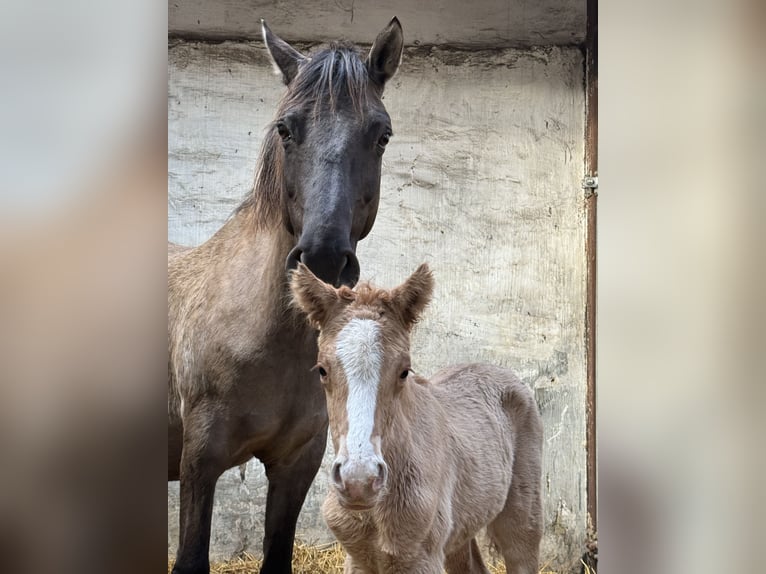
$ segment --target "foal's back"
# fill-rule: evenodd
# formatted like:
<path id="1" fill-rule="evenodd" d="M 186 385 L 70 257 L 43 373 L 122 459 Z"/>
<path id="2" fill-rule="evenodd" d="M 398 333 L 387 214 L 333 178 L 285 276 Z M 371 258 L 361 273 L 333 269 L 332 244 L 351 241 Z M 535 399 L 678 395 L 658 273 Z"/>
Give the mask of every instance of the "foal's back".
<path id="1" fill-rule="evenodd" d="M 472 434 L 476 434 L 477 418 L 491 417 L 492 424 L 505 428 L 519 429 L 523 432 L 533 432 L 537 428 L 541 429 L 538 410 L 532 391 L 518 379 L 511 370 L 489 364 L 464 364 L 445 368 L 434 375 L 431 379 L 434 392 L 450 416 L 451 423 L 457 431 L 463 433 L 473 428 Z"/>

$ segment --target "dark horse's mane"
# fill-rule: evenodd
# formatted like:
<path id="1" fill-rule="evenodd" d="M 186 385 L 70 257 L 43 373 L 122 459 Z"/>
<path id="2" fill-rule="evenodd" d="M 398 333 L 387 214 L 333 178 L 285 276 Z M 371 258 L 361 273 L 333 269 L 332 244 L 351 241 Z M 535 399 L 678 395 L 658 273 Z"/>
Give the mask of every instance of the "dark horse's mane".
<path id="1" fill-rule="evenodd" d="M 339 103 L 350 104 L 355 112 L 361 115 L 365 107 L 369 77 L 367 69 L 357 48 L 352 44 L 344 42 L 334 42 L 327 47 L 310 56 L 310 60 L 301 65 L 299 73 L 293 80 L 277 109 L 276 118 L 280 118 L 288 109 L 311 109 L 314 119 L 318 119 L 323 112 L 335 113 Z M 271 123 L 268 127 L 269 132 L 263 142 L 257 166 L 253 189 L 238 208 L 237 212 L 250 209 L 260 225 L 279 221 L 281 214 L 283 155 L 279 150 L 281 143 Z"/>

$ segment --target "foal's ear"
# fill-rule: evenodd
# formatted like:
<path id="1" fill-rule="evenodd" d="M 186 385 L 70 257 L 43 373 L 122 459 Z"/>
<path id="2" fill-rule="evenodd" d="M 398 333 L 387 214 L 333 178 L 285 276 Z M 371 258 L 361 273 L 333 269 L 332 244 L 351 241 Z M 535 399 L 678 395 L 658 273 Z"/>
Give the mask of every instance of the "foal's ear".
<path id="1" fill-rule="evenodd" d="M 307 314 L 310 323 L 314 328 L 321 329 L 332 314 L 340 300 L 338 291 L 330 285 L 325 283 L 315 276 L 303 263 L 299 263 L 297 268 L 291 274 L 290 284 L 295 304 Z"/>
<path id="2" fill-rule="evenodd" d="M 308 59 L 308 58 L 293 48 L 286 42 L 274 34 L 266 24 L 265 20 L 261 19 L 262 31 L 264 42 L 268 50 L 275 68 L 275 73 L 281 74 L 284 82 L 287 86 L 294 79 L 298 72 L 299 64 Z"/>
<path id="3" fill-rule="evenodd" d="M 382 88 L 395 74 L 400 64 L 403 50 L 403 34 L 401 24 L 395 16 L 379 34 L 375 40 L 368 56 L 366 63 L 370 77 Z"/>
<path id="4" fill-rule="evenodd" d="M 391 291 L 391 301 L 396 310 L 400 313 L 407 327 L 411 328 L 418 320 L 422 312 L 431 300 L 434 284 L 433 276 L 427 264 L 423 263 L 417 269 L 404 283 Z"/>

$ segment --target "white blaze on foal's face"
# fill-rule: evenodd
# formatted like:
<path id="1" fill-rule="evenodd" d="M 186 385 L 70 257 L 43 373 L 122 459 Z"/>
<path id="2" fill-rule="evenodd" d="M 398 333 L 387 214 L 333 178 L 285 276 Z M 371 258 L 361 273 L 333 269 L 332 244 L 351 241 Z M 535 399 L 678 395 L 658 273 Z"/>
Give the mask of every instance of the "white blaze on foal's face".
<path id="1" fill-rule="evenodd" d="M 338 451 L 331 474 L 332 482 L 344 502 L 350 507 L 363 508 L 371 505 L 386 482 L 387 468 L 381 454 L 380 437 L 374 437 L 375 416 L 383 359 L 383 350 L 379 324 L 373 320 L 356 318 L 348 322 L 340 332 L 336 340 L 335 351 L 337 362 L 345 377 L 347 390 L 345 408 L 347 424 L 345 436 L 338 436 Z M 339 421 L 333 421 L 331 416 L 331 425 L 337 425 Z"/>
<path id="2" fill-rule="evenodd" d="M 379 456 L 379 438 L 377 442 L 377 454 L 372 441 L 376 405 L 382 365 L 382 350 L 379 324 L 375 321 L 367 319 L 352 319 L 341 331 L 336 342 L 336 354 L 345 375 L 348 391 L 346 404 L 347 424 L 347 434 L 345 438 L 346 455 L 353 460 Z"/>

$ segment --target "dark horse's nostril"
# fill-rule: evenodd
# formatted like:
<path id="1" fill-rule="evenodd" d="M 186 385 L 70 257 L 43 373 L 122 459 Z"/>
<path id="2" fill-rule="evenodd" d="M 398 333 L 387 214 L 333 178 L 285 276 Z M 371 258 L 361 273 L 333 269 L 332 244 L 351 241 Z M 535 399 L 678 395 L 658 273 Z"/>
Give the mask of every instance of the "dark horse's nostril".
<path id="1" fill-rule="evenodd" d="M 291 250 L 287 257 L 285 264 L 285 267 L 288 272 L 297 268 L 298 264 L 301 260 L 303 254 L 301 249 L 299 247 L 295 247 L 295 248 Z"/>
<path id="2" fill-rule="evenodd" d="M 358 260 L 353 251 L 348 251 L 346 255 L 343 267 L 342 266 L 339 281 L 340 285 L 345 285 L 351 287 L 353 287 L 358 281 L 360 273 L 360 268 Z"/>

